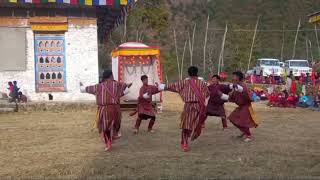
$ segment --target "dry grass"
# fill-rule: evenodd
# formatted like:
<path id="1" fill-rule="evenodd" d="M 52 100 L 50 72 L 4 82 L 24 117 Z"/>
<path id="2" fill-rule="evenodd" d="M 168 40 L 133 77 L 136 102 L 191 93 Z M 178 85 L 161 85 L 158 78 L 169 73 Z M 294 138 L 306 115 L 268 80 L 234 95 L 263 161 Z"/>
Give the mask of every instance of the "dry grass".
<path id="1" fill-rule="evenodd" d="M 265 177 L 269 178 L 284 177 L 309 177 L 320 178 L 320 122 L 319 113 L 301 109 L 271 109 L 262 104 L 256 104 L 255 109 L 262 122 L 261 126 L 253 131 L 255 138 L 253 142 L 246 144 L 235 137 L 239 132 L 233 127 L 226 131 L 221 130 L 220 120 L 213 118 L 209 119 L 204 133 L 199 140 L 191 144 L 191 151 L 187 153 L 181 152 L 179 145 L 180 138 L 179 123 L 179 115 L 182 108 L 181 101 L 176 95 L 166 94 L 166 102 L 164 106 L 164 112 L 157 117 L 157 134 L 146 134 L 146 122 L 143 123 L 141 133 L 136 136 L 132 136 L 131 129 L 134 122 L 132 117 L 128 117 L 128 112 L 123 113 L 123 124 L 122 128 L 123 138 L 115 143 L 113 151 L 108 153 L 103 151 L 103 145 L 97 133 L 90 129 L 91 121 L 95 116 L 95 111 L 69 112 L 37 112 L 0 115 L 0 177 L 29 178 L 45 177 L 54 178 L 81 178 L 144 179 L 181 179 L 193 177 L 201 179 L 208 178 L 250 178 Z M 234 105 L 228 105 L 228 112 L 232 109 Z"/>

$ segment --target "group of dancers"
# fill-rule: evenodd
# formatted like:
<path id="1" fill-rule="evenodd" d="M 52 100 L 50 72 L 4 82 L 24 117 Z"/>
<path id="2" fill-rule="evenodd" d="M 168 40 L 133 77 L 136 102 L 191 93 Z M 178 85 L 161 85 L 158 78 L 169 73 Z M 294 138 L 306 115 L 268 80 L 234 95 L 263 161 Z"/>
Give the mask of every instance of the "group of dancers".
<path id="1" fill-rule="evenodd" d="M 144 75 L 140 78 L 143 84 L 140 89 L 137 108 L 135 112 L 130 114 L 132 116 L 137 114 L 137 119 L 134 127 L 133 133 L 138 135 L 140 125 L 142 120 L 149 120 L 148 132 L 155 133 L 153 126 L 156 120 L 155 112 L 152 103 L 152 96 L 162 91 L 169 91 L 179 93 L 184 103 L 184 108 L 181 117 L 181 147 L 183 151 L 189 151 L 189 139 L 194 140 L 200 136 L 205 126 L 205 122 L 208 116 L 216 116 L 222 119 L 223 130 L 227 128 L 227 118 L 224 107 L 224 102 L 233 102 L 239 106 L 232 112 L 228 118 L 232 124 L 238 128 L 241 132 L 240 138 L 247 142 L 252 141 L 252 136 L 250 129 L 258 126 L 255 115 L 251 106 L 252 100 L 250 91 L 244 83 L 244 74 L 239 71 L 233 72 L 232 84 L 221 84 L 219 75 L 213 75 L 208 82 L 198 77 L 198 68 L 194 66 L 188 67 L 188 78 L 173 83 L 148 85 L 148 76 Z M 112 141 L 121 137 L 120 131 L 121 123 L 120 97 L 128 93 L 132 83 L 128 84 L 120 82 L 114 80 L 113 75 L 111 70 L 105 70 L 103 74 L 103 79 L 101 83 L 91 86 L 84 87 L 80 82 L 81 91 L 85 93 L 89 93 L 96 96 L 96 102 L 98 106 L 97 117 L 95 123 L 106 145 L 105 150 L 109 152 L 112 148 Z"/>

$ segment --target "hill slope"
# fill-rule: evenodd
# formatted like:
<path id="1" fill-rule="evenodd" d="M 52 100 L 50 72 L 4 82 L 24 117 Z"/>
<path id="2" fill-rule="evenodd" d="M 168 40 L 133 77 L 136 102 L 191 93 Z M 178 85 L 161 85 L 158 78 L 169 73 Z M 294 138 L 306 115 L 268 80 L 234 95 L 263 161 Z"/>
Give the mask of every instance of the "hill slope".
<path id="1" fill-rule="evenodd" d="M 210 17 L 208 32 L 208 38 L 206 52 L 206 73 L 210 68 L 216 70 L 221 48 L 225 25 L 228 24 L 228 29 L 224 57 L 224 64 L 225 70 L 230 71 L 237 69 L 246 70 L 247 68 L 250 50 L 255 27 L 258 17 L 260 17 L 256 39 L 253 51 L 253 61 L 259 57 L 271 57 L 287 59 L 291 58 L 293 54 L 294 41 L 299 20 L 301 18 L 301 26 L 296 47 L 295 58 L 300 58 L 312 60 L 320 57 L 315 36 L 314 26 L 307 22 L 307 15 L 313 12 L 320 10 L 320 0 L 165 0 L 140 0 L 129 16 L 127 23 L 127 32 L 125 38 L 121 41 L 135 41 L 139 40 L 143 42 L 155 45 L 161 45 L 165 71 L 168 77 L 177 76 L 175 47 L 173 37 L 173 29 L 175 29 L 177 35 L 178 53 L 180 62 L 183 53 L 184 45 L 187 39 L 185 55 L 185 68 L 190 65 L 190 58 L 188 38 L 192 36 L 193 26 L 196 25 L 193 62 L 202 68 L 204 59 L 204 45 L 207 17 Z M 114 44 L 119 44 L 124 31 L 124 27 L 120 27 L 112 36 Z M 110 48 L 115 45 L 110 44 Z"/>

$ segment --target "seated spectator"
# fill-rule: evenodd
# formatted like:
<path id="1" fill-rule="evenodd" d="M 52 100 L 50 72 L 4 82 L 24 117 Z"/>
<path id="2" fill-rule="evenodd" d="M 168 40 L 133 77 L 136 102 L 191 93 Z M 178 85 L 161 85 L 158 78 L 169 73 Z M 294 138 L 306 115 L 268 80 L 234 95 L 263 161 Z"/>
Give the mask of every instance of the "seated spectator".
<path id="1" fill-rule="evenodd" d="M 295 108 L 297 104 L 297 100 L 298 102 L 297 97 L 295 94 L 291 93 L 286 100 L 286 107 L 290 107 Z"/>
<path id="2" fill-rule="evenodd" d="M 253 102 L 257 102 L 260 101 L 259 95 L 258 97 L 256 93 L 257 92 L 253 92 L 252 94 L 252 98 Z"/>
<path id="3" fill-rule="evenodd" d="M 278 96 L 277 98 L 277 93 L 272 92 L 269 96 L 268 99 L 269 99 L 268 106 L 274 107 L 272 106 L 277 106 L 277 102 Z"/>
<path id="4" fill-rule="evenodd" d="M 9 97 L 12 97 L 13 99 L 14 95 L 14 86 L 12 82 L 10 82 L 12 81 L 8 82 L 9 88 L 7 88 L 9 91 Z"/>
<path id="5" fill-rule="evenodd" d="M 19 92 L 19 102 L 26 103 L 28 102 L 26 101 L 28 101 L 26 96 L 21 93 L 23 92 Z"/>

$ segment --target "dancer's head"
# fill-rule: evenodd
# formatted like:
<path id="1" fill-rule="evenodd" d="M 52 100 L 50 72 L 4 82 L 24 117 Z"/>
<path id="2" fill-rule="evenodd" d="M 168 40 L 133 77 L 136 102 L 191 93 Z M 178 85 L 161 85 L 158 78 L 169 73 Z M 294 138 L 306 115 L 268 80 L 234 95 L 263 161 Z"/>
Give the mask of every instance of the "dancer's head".
<path id="1" fill-rule="evenodd" d="M 146 75 L 142 75 L 141 78 L 141 82 L 142 80 L 143 85 L 148 85 L 148 76 Z"/>
<path id="2" fill-rule="evenodd" d="M 113 81 L 113 74 L 111 70 L 105 70 L 103 73 L 103 80 L 112 79 Z"/>
<path id="3" fill-rule="evenodd" d="M 213 84 L 218 84 L 220 80 L 221 79 L 219 75 L 215 74 L 216 75 L 213 75 L 211 79 Z"/>
<path id="4" fill-rule="evenodd" d="M 192 66 L 188 68 L 188 75 L 191 77 L 197 77 L 198 75 L 198 68 L 194 66 Z"/>
<path id="5" fill-rule="evenodd" d="M 233 78 L 232 79 L 234 83 L 237 83 L 243 81 L 244 78 L 244 74 L 240 71 L 237 71 L 233 72 Z"/>

